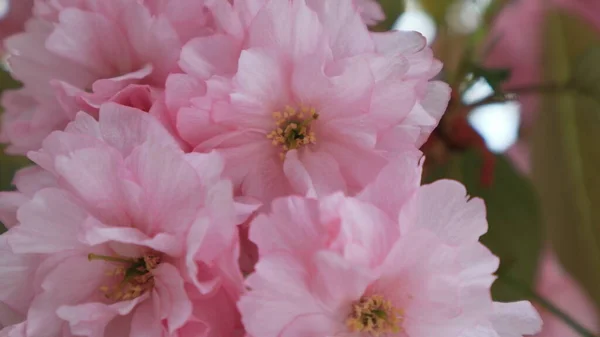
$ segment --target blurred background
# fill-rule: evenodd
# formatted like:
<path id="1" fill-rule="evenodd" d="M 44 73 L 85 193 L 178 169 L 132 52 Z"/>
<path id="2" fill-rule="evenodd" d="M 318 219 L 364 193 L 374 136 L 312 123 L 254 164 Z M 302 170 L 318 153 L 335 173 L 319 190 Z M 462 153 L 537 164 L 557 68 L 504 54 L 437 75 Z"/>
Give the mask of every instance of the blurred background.
<path id="1" fill-rule="evenodd" d="M 373 31 L 416 30 L 423 34 L 444 66 L 440 78 L 452 86 L 453 94 L 449 107 L 440 124 L 422 150 L 426 156 L 424 183 L 442 178 L 457 179 L 465 184 L 470 195 L 485 198 L 490 229 L 482 241 L 503 260 L 492 294 L 499 301 L 531 299 L 545 318 L 544 330 L 539 336 L 594 336 L 600 332 L 597 308 L 600 303 L 600 180 L 598 176 L 600 161 L 600 0 L 378 0 L 386 19 L 370 27 Z M 0 0 L 0 38 L 20 31 L 31 9 L 32 0 Z M 0 149 L 0 190 L 11 190 L 14 172 L 28 164 L 28 159 L 9 155 L 3 145 Z M 0 72 L 0 91 L 20 86 L 5 72 Z M 355 0 L 358 6 L 376 0 Z"/>

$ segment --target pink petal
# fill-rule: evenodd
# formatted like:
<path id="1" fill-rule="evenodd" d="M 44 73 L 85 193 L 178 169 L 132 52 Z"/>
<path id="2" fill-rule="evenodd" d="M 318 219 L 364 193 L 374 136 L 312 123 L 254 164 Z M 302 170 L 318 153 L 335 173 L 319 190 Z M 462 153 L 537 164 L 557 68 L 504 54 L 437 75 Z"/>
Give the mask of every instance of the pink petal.
<path id="1" fill-rule="evenodd" d="M 128 52 L 130 49 L 125 37 L 122 33 L 118 31 L 118 27 L 109 21 L 105 17 L 98 13 L 87 12 L 74 8 L 68 8 L 61 11 L 60 16 L 60 23 L 48 39 L 47 44 L 48 49 L 59 55 L 70 58 L 94 71 L 102 77 L 110 77 L 114 74 L 126 72 L 132 68 L 132 61 Z"/>
<path id="2" fill-rule="evenodd" d="M 418 211 L 417 218 L 411 222 L 400 223 L 404 231 L 427 229 L 433 232 L 449 244 L 456 245 L 477 242 L 480 236 L 487 232 L 487 225 L 484 201 L 477 198 L 469 200 L 464 186 L 457 182 L 448 180 L 441 180 L 432 184 L 421 187 L 413 201 L 417 203 Z"/>
<path id="3" fill-rule="evenodd" d="M 17 187 L 18 191 L 23 193 L 28 196 L 33 196 L 38 191 L 44 188 L 51 187 L 56 187 L 56 179 L 50 172 L 46 171 L 39 167 L 35 166 L 31 166 L 22 169 L 16 172 L 12 183 Z"/>
<path id="4" fill-rule="evenodd" d="M 202 190 L 201 182 L 194 168 L 185 161 L 181 153 L 167 149 L 161 146 L 147 144 L 136 148 L 127 160 L 126 165 L 136 178 L 136 182 L 144 191 L 140 201 L 142 207 L 134 216 L 139 221 L 143 221 L 146 232 L 151 233 L 161 232 L 180 233 L 188 228 L 193 220 L 203 196 L 198 192 Z"/>
<path id="5" fill-rule="evenodd" d="M 378 276 L 367 270 L 355 265 L 334 253 L 328 252 L 319 252 L 314 255 L 314 266 L 315 270 L 311 280 L 311 290 L 329 311 L 334 312 L 344 307 L 351 308 L 353 302 L 360 298 L 364 294 L 367 287 Z"/>
<path id="6" fill-rule="evenodd" d="M 241 51 L 241 47 L 240 43 L 230 36 L 217 34 L 208 36 L 195 38 L 186 44 L 182 49 L 179 64 L 183 71 L 200 79 L 207 79 L 212 75 L 230 75 L 234 74 L 237 68 L 239 55 Z"/>
<path id="7" fill-rule="evenodd" d="M 135 147 L 147 142 L 157 144 L 175 149 L 179 149 L 178 143 L 157 120 L 140 110 L 112 103 L 107 103 L 102 106 L 100 112 L 100 122 L 99 120 L 100 131 L 105 142 L 117 149 L 122 153 L 123 157 L 128 156 Z"/>
<path id="8" fill-rule="evenodd" d="M 52 188 L 40 191 L 28 202 L 21 207 L 17 214 L 20 224 L 12 229 L 8 235 L 11 248 L 17 253 L 52 253 L 82 247 L 82 243 L 78 241 L 77 236 L 80 227 L 88 215 L 86 211 L 77 204 L 72 196 L 61 190 Z"/>
<path id="9" fill-rule="evenodd" d="M 171 256 L 181 256 L 183 248 L 178 242 L 177 238 L 171 235 L 164 233 L 160 233 L 150 237 L 135 228 L 131 228 L 109 227 L 93 219 L 88 219 L 83 225 L 83 231 L 80 237 L 82 241 L 91 246 L 98 245 L 113 241 L 151 248 L 157 251 L 163 252 Z"/>
<path id="10" fill-rule="evenodd" d="M 323 312 L 324 308 L 311 295 L 305 282 L 309 275 L 298 261 L 283 255 L 271 255 L 262 259 L 256 266 L 256 273 L 247 278 L 246 283 L 253 291 L 243 296 L 238 303 L 238 307 L 242 315 L 242 320 L 249 334 L 256 336 L 271 337 L 278 336 L 285 326 L 294 320 L 298 316 Z M 267 320 L 271 324 L 264 324 Z"/>
<path id="11" fill-rule="evenodd" d="M 184 288 L 184 282 L 178 270 L 172 265 L 164 262 L 153 271 L 156 281 L 156 292 L 160 299 L 160 318 L 167 321 L 168 330 L 171 334 L 176 330 L 183 326 L 188 320 L 192 313 L 192 304 Z"/>
<path id="12" fill-rule="evenodd" d="M 148 300 L 147 296 L 141 296 L 130 301 L 125 301 L 119 302 L 109 305 L 103 303 L 93 302 L 75 305 L 65 305 L 58 308 L 56 312 L 59 317 L 69 323 L 70 329 L 73 334 L 82 335 L 92 337 L 101 337 L 105 336 L 107 325 L 118 316 L 125 316 L 129 314 L 143 301 Z"/>
<path id="13" fill-rule="evenodd" d="M 306 168 L 298 158 L 298 151 L 291 151 L 285 155 L 286 157 L 283 164 L 283 171 L 291 187 L 299 194 L 308 197 L 315 198 L 317 197 L 316 190 L 309 174 Z"/>
<path id="14" fill-rule="evenodd" d="M 420 186 L 422 169 L 422 161 L 410 156 L 406 156 L 385 166 L 374 180 L 358 195 L 358 199 L 375 205 L 388 214 L 391 218 L 396 219 L 403 206 L 413 195 Z"/>
<path id="15" fill-rule="evenodd" d="M 329 40 L 334 55 L 337 59 L 357 55 L 361 53 L 368 53 L 374 51 L 374 45 L 366 26 L 363 24 L 362 19 L 351 1 L 321 0 L 306 0 L 306 2 L 319 16 L 319 18 L 328 34 Z"/>
<path id="16" fill-rule="evenodd" d="M 375 43 L 378 52 L 385 54 L 414 54 L 424 49 L 427 44 L 426 38 L 421 33 L 413 31 L 402 31 L 394 30 L 389 32 L 377 33 L 372 33 L 372 37 Z"/>
<path id="17" fill-rule="evenodd" d="M 520 301 L 522 302 L 504 303 L 494 302 L 494 314 L 491 319 L 492 324 L 500 337 L 520 337 L 524 335 L 532 335 L 540 332 L 542 325 L 542 321 L 539 315 L 532 305 L 526 301 Z"/>
<path id="18" fill-rule="evenodd" d="M 32 254 L 21 254 L 15 253 L 9 248 L 7 234 L 0 238 L 0 252 L 2 255 L 0 262 L 0 301 L 7 307 L 0 314 L 0 324 L 6 326 L 17 316 L 25 315 L 33 297 L 33 285 L 34 275 L 39 262 L 39 257 Z M 18 322 L 12 322 L 13 325 Z"/>
<path id="19" fill-rule="evenodd" d="M 205 82 L 197 79 L 192 76 L 184 74 L 172 74 L 167 78 L 166 85 L 166 104 L 171 111 L 173 118 L 178 110 L 189 105 L 192 98 L 205 94 L 207 89 Z"/>
<path id="20" fill-rule="evenodd" d="M 258 245 L 261 256 L 282 252 L 303 252 L 310 253 L 324 244 L 328 237 L 322 235 L 324 230 L 319 218 L 319 206 L 317 201 L 298 197 L 288 197 L 286 198 L 276 199 L 272 204 L 270 214 L 260 214 L 252 222 L 250 226 L 250 239 Z"/>
<path id="21" fill-rule="evenodd" d="M 162 337 L 166 332 L 166 330 L 161 323 L 159 317 L 157 317 L 158 311 L 154 306 L 153 301 L 146 301 L 137 307 L 132 319 L 130 337 Z"/>
<path id="22" fill-rule="evenodd" d="M 122 173 L 121 168 L 123 164 L 121 157 L 114 149 L 89 148 L 75 151 L 68 156 L 60 156 L 56 158 L 56 170 L 66 187 L 83 200 L 94 215 L 109 222 L 118 223 L 127 223 L 129 218 L 125 206 L 124 198 L 121 189 L 120 177 Z"/>
<path id="23" fill-rule="evenodd" d="M 352 198 L 346 198 L 340 193 L 321 199 L 321 222 L 327 224 L 339 223 L 339 232 L 336 239 L 330 239 L 330 249 L 339 249 L 342 257 L 356 265 L 373 266 L 381 264 L 399 237 L 399 226 L 381 210 L 374 206 Z M 329 231 L 331 231 L 336 227 L 330 226 Z"/>
<path id="24" fill-rule="evenodd" d="M 254 114 L 259 113 L 265 114 L 265 120 L 272 121 L 271 117 L 271 113 L 281 109 L 290 102 L 288 90 L 289 86 L 286 71 L 281 56 L 262 49 L 249 49 L 242 52 L 239 61 L 239 68 L 234 80 L 239 87 L 239 93 L 232 94 L 232 103 L 239 107 L 243 107 L 244 111 Z"/>
<path id="25" fill-rule="evenodd" d="M 105 272 L 104 268 L 96 268 L 93 263 L 89 261 L 86 254 L 73 256 L 68 258 L 51 270 L 45 277 L 41 286 L 43 291 L 41 294 L 37 295 L 28 312 L 27 331 L 27 336 L 54 337 L 62 331 L 64 322 L 57 316 L 56 311 L 60 306 L 67 305 L 72 305 L 80 303 L 99 291 Z"/>

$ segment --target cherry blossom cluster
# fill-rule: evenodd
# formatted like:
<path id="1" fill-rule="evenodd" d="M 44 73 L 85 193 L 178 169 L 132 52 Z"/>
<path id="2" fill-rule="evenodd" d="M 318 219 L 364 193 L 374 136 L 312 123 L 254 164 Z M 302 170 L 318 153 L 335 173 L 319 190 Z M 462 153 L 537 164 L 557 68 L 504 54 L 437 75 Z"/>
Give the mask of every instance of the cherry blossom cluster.
<path id="1" fill-rule="evenodd" d="M 521 337 L 541 330 L 541 319 L 529 302 L 495 303 L 489 293 L 500 261 L 478 240 L 488 230 L 483 200 L 469 198 L 463 185 L 448 179 L 421 186 L 422 153 L 418 150 L 439 121 L 450 99 L 450 86 L 434 79 L 443 68 L 420 34 L 413 32 L 371 32 L 367 27 L 384 18 L 376 1 L 326 0 L 36 0 L 24 30 L 4 40 L 9 72 L 24 85 L 4 94 L 1 138 L 12 154 L 26 154 L 35 165 L 19 171 L 14 178 L 15 192 L 0 192 L 0 219 L 9 229 L 0 239 L 0 337 L 266 337 L 377 336 L 426 337 Z"/>

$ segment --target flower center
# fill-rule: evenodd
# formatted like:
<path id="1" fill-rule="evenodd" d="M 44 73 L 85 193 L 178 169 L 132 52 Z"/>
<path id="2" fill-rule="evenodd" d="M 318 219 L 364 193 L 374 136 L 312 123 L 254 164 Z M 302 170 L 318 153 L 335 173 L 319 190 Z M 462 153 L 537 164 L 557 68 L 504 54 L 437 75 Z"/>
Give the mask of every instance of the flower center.
<path id="1" fill-rule="evenodd" d="M 126 258 L 115 256 L 107 256 L 92 254 L 87 255 L 90 261 L 101 260 L 118 264 L 118 266 L 108 272 L 107 275 L 112 277 L 117 278 L 117 282 L 111 286 L 104 285 L 100 287 L 100 291 L 104 294 L 107 299 L 114 301 L 122 301 L 134 299 L 151 290 L 154 286 L 154 276 L 152 272 L 161 262 L 161 256 L 155 253 L 150 253 L 138 258 Z"/>
<path id="2" fill-rule="evenodd" d="M 369 297 L 363 297 L 352 305 L 352 311 L 347 320 L 346 323 L 351 332 L 355 332 L 368 333 L 374 336 L 378 336 L 384 333 L 397 333 L 401 330 L 400 325 L 403 319 L 403 315 L 402 311 L 394 307 L 389 300 L 385 300 L 381 295 L 374 295 Z"/>
<path id="3" fill-rule="evenodd" d="M 266 138 L 271 139 L 274 146 L 279 146 L 283 149 L 280 155 L 281 159 L 285 159 L 285 154 L 290 150 L 297 149 L 305 145 L 316 143 L 316 137 L 313 131 L 311 131 L 311 123 L 317 120 L 319 116 L 314 108 L 301 107 L 300 109 L 296 109 L 286 105 L 284 112 L 274 112 L 273 117 L 277 128 L 268 134 Z"/>

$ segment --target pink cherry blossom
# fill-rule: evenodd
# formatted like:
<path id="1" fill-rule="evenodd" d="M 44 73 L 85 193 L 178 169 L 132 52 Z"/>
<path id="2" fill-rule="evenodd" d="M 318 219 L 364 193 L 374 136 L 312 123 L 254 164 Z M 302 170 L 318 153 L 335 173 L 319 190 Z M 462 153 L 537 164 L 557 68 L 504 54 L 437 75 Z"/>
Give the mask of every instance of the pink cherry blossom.
<path id="1" fill-rule="evenodd" d="M 409 32 L 370 33 L 350 1 L 317 0 L 299 1 L 269 1 L 258 12 L 248 28 L 247 35 L 243 41 L 223 35 L 193 39 L 183 48 L 179 64 L 186 74 L 171 75 L 167 81 L 166 102 L 178 135 L 198 152 L 217 150 L 225 157 L 225 175 L 233 180 L 238 195 L 251 196 L 267 203 L 275 197 L 293 194 L 319 196 L 338 191 L 355 193 L 367 184 L 390 159 L 412 151 L 421 145 L 436 125 L 448 102 L 450 89 L 446 84 L 429 80 L 439 72 L 441 65 L 433 56 L 421 34 Z"/>
<path id="2" fill-rule="evenodd" d="M 419 188 L 420 170 L 415 161 L 405 160 L 392 164 L 384 169 L 375 182 L 355 199 L 336 194 L 316 200 L 299 197 L 288 197 L 275 200 L 269 213 L 258 216 L 251 226 L 249 237 L 258 244 L 260 256 L 255 273 L 249 276 L 246 283 L 250 290 L 238 303 L 247 332 L 254 336 L 365 336 L 374 335 L 423 337 L 474 336 L 494 336 L 509 337 L 535 333 L 540 330 L 541 320 L 529 302 L 494 303 L 489 292 L 499 260 L 477 240 L 487 229 L 484 203 L 478 199 L 468 199 L 464 187 L 454 181 L 441 181 Z"/>
<path id="3" fill-rule="evenodd" d="M 97 117 L 98 109 L 103 102 L 112 101 L 148 111 L 164 87 L 167 75 L 180 69 L 177 64 L 182 45 L 193 36 L 204 36 L 220 32 L 236 33 L 233 28 L 229 29 L 229 17 L 233 16 L 233 9 L 228 2 L 216 2 L 209 8 L 206 1 L 180 0 L 169 1 L 157 0 L 141 2 L 136 0 L 36 0 L 35 15 L 27 24 L 25 32 L 8 38 L 6 42 L 12 76 L 24 83 L 24 88 L 7 94 L 3 103 L 6 109 L 0 140 L 11 144 L 8 152 L 19 153 L 38 149 L 44 137 L 54 130 L 62 130 L 78 111 L 82 110 Z"/>
<path id="4" fill-rule="evenodd" d="M 597 310 L 594 305 L 576 282 L 562 268 L 553 253 L 549 250 L 547 250 L 541 261 L 537 282 L 537 289 L 538 293 L 575 319 L 585 327 L 591 331 L 596 332 L 600 331 L 600 326 L 598 320 Z M 543 308 L 539 308 L 544 324 L 542 331 L 536 336 L 541 337 L 576 337 L 580 335 L 573 330 L 554 315 L 548 312 Z"/>
<path id="5" fill-rule="evenodd" d="M 220 178 L 223 162 L 218 154 L 184 154 L 176 140 L 151 116 L 140 110 L 108 103 L 100 108 L 98 121 L 82 111 L 64 132 L 53 132 L 44 142 L 41 150 L 30 153 L 30 158 L 55 178 L 54 185 L 35 176 L 36 172 L 25 172 L 16 182 L 22 197 L 16 216 L 17 224 L 1 237 L 0 244 L 3 254 L 0 282 L 5 286 L 0 293 L 0 322 L 19 323 L 5 327 L 4 333 L 17 333 L 29 337 L 87 336 L 92 337 L 111 336 L 196 336 L 199 331 L 209 331 L 211 336 L 230 336 L 241 328 L 235 302 L 242 290 L 242 278 L 238 266 L 239 245 L 236 228 L 238 222 L 231 184 Z"/>

